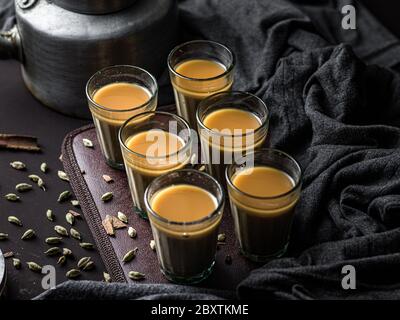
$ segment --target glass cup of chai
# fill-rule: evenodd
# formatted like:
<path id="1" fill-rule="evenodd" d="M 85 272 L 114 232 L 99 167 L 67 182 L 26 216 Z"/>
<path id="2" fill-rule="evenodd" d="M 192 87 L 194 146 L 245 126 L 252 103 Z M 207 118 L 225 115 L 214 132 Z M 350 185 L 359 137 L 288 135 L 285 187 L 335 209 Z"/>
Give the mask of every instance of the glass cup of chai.
<path id="1" fill-rule="evenodd" d="M 218 231 L 224 208 L 224 192 L 222 187 L 214 178 L 207 174 L 193 169 L 186 169 L 172 172 L 155 179 L 148 187 L 145 194 L 146 206 L 156 246 L 156 250 L 161 270 L 168 280 L 176 283 L 191 284 L 200 282 L 209 276 L 214 266 L 217 244 Z"/>
<path id="2" fill-rule="evenodd" d="M 214 176 L 225 188 L 225 167 L 249 153 L 261 148 L 265 141 L 267 136 L 269 124 L 269 110 L 262 100 L 256 96 L 245 92 L 234 91 L 219 93 L 211 96 L 201 102 L 196 113 L 198 131 L 201 143 L 202 155 L 202 159 L 207 166 L 208 173 Z"/>
<path id="3" fill-rule="evenodd" d="M 118 139 L 118 132 L 123 123 L 131 117 L 139 113 L 155 110 L 157 105 L 158 86 L 154 77 L 148 72 L 138 67 L 126 65 L 119 65 L 105 68 L 94 74 L 87 83 L 86 92 L 89 106 L 95 126 L 97 135 L 102 152 L 109 166 L 119 169 L 123 169 L 123 159 Z"/>
<path id="4" fill-rule="evenodd" d="M 225 170 L 231 209 L 234 220 L 236 233 L 242 253 L 251 260 L 258 262 L 265 262 L 271 259 L 282 256 L 286 251 L 288 244 L 291 227 L 296 205 L 299 199 L 301 191 L 302 173 L 300 166 L 292 157 L 281 151 L 274 149 L 264 149 L 248 155 L 237 163 L 231 165 Z"/>
<path id="5" fill-rule="evenodd" d="M 196 111 L 199 103 L 205 98 L 215 93 L 230 90 L 232 86 L 235 66 L 235 59 L 232 51 L 223 45 L 216 42 L 201 40 L 197 40 L 184 43 L 173 49 L 169 55 L 168 60 L 168 65 L 170 76 L 174 91 L 178 114 L 186 120 L 193 129 L 197 129 L 196 120 Z"/>
<path id="6" fill-rule="evenodd" d="M 119 134 L 119 138 L 129 185 L 134 205 L 139 209 L 139 213 L 143 218 L 147 218 L 144 196 L 145 191 L 148 185 L 158 176 L 189 166 L 192 159 L 193 151 L 193 134 L 186 121 L 179 116 L 166 112 L 154 111 L 139 114 L 127 120 L 122 126 Z"/>

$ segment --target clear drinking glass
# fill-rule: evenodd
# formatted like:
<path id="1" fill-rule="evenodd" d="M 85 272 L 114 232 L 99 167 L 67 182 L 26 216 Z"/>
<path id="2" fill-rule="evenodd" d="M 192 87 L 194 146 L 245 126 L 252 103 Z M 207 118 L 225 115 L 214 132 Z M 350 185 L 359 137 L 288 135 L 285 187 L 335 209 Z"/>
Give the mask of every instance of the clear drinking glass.
<path id="1" fill-rule="evenodd" d="M 268 167 L 280 170 L 292 179 L 293 185 L 292 189 L 286 193 L 271 197 L 261 197 L 252 195 L 244 192 L 237 188 L 233 182 L 236 176 L 246 169 L 245 161 L 241 161 L 240 164 L 235 163 L 226 168 L 226 177 L 230 201 L 231 209 L 235 224 L 235 229 L 239 242 L 242 253 L 251 260 L 259 262 L 264 262 L 276 257 L 282 256 L 286 251 L 288 243 L 295 207 L 299 199 L 301 191 L 302 173 L 300 166 L 292 157 L 281 151 L 274 149 L 263 149 L 247 156 L 254 160 L 254 168 L 259 167 Z M 268 186 L 269 181 L 265 181 L 265 186 Z"/>
<path id="2" fill-rule="evenodd" d="M 184 43 L 173 49 L 169 55 L 168 60 L 168 66 L 173 87 L 178 114 L 186 120 L 192 128 L 196 129 L 196 112 L 198 104 L 205 98 L 215 93 L 230 90 L 233 83 L 235 60 L 233 53 L 225 46 L 216 42 L 201 40 L 197 40 Z M 191 78 L 177 72 L 177 68 L 183 63 L 194 59 L 204 59 L 214 61 L 221 65 L 225 71 L 221 74 L 217 76 L 209 78 Z"/>
<path id="3" fill-rule="evenodd" d="M 168 280 L 173 282 L 189 284 L 197 283 L 208 277 L 212 271 L 215 261 L 217 243 L 218 231 L 222 216 L 224 207 L 224 192 L 222 187 L 214 178 L 207 174 L 193 169 L 187 169 L 169 173 L 154 180 L 147 189 L 145 195 L 146 206 L 156 246 L 157 254 L 161 270 Z M 201 188 L 209 192 L 216 200 L 216 208 L 207 216 L 197 221 L 183 222 L 170 221 L 159 215 L 152 208 L 152 201 L 154 196 L 161 190 L 170 186 L 181 184 L 195 186 Z"/>
<path id="4" fill-rule="evenodd" d="M 142 112 L 155 110 L 157 105 L 158 87 L 155 78 L 148 72 L 138 67 L 126 65 L 108 67 L 99 71 L 92 76 L 88 82 L 86 88 L 86 93 L 89 106 L 96 129 L 97 135 L 102 152 L 106 160 L 107 164 L 114 168 L 123 169 L 123 160 L 118 138 L 118 132 L 123 123 L 132 116 Z M 149 100 L 141 105 L 126 109 L 115 109 L 107 108 L 98 104 L 94 101 L 94 97 L 97 91 L 105 86 L 114 83 L 127 83 L 137 85 L 141 87 L 147 91 L 149 95 Z"/>
<path id="5" fill-rule="evenodd" d="M 261 148 L 267 136 L 269 125 L 269 110 L 263 101 L 256 96 L 246 92 L 233 91 L 231 92 L 224 92 L 213 95 L 202 101 L 199 106 L 196 114 L 199 137 L 200 137 L 203 162 L 206 163 L 208 172 L 218 180 L 221 184 L 225 186 L 225 171 L 226 165 L 232 164 L 236 160 L 241 159 L 245 155 Z M 216 131 L 205 126 L 204 121 L 206 117 L 215 111 L 226 109 L 235 109 L 249 112 L 257 118 L 260 124 L 258 128 L 254 130 L 244 131 L 239 130 L 231 131 Z"/>
<path id="6" fill-rule="evenodd" d="M 193 154 L 192 146 L 193 142 L 192 133 L 186 121 L 179 116 L 166 112 L 156 111 L 158 112 L 145 112 L 128 119 L 121 128 L 119 135 L 119 139 L 122 152 L 131 193 L 134 204 L 139 210 L 142 217 L 147 219 L 144 197 L 144 193 L 148 185 L 157 177 L 166 173 L 183 168 L 189 165 Z M 132 150 L 127 143 L 128 140 L 140 133 L 147 132 L 149 139 L 153 139 L 154 135 L 161 131 L 179 136 L 181 144 L 180 149 L 176 152 L 159 156 L 139 153 Z M 159 147 L 158 141 L 155 141 L 154 147 Z"/>

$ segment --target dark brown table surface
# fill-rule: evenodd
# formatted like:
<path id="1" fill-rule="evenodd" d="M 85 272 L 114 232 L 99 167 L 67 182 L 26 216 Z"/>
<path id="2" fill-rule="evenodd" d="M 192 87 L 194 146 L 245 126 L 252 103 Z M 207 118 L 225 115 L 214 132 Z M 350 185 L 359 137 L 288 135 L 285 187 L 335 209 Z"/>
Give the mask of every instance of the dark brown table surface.
<path id="1" fill-rule="evenodd" d="M 7 259 L 6 264 L 8 270 L 7 297 L 13 299 L 29 299 L 42 292 L 41 281 L 41 275 L 32 272 L 26 267 L 25 261 L 34 261 L 43 265 L 56 264 L 56 258 L 46 257 L 43 252 L 50 246 L 44 243 L 44 238 L 55 235 L 53 228 L 56 223 L 67 227 L 65 215 L 69 208 L 73 208 L 69 203 L 57 204 L 58 193 L 69 188 L 69 183 L 60 180 L 57 176 L 57 170 L 64 168 L 59 160 L 61 144 L 65 135 L 72 130 L 89 122 L 64 116 L 43 106 L 33 98 L 23 84 L 18 63 L 10 61 L 0 61 L 0 132 L 6 133 L 27 134 L 37 136 L 43 152 L 37 154 L 24 152 L 16 152 L 0 150 L 0 232 L 5 232 L 9 234 L 10 240 L 0 242 L 0 247 L 3 252 L 13 251 L 23 264 L 22 270 L 14 270 L 11 259 Z M 14 203 L 6 201 L 3 196 L 10 192 L 14 192 L 15 185 L 21 182 L 29 182 L 27 175 L 36 173 L 43 177 L 48 188 L 46 193 L 37 188 L 22 195 L 22 202 Z M 102 280 L 103 264 L 97 252 L 84 252 L 79 246 L 77 241 L 72 239 L 66 239 L 62 245 L 71 249 L 75 254 L 77 258 L 84 255 L 91 256 L 97 267 L 95 271 L 84 273 L 82 279 Z M 72 260 L 65 266 L 56 268 L 57 272 L 57 284 L 66 280 L 65 272 L 77 262 Z M 86 240 L 90 242 L 92 238 L 86 223 L 82 220 L 77 222 L 76 227 L 82 234 Z M 21 241 L 20 236 L 27 228 L 33 228 L 38 236 L 32 241 Z M 27 171 L 18 171 L 12 168 L 9 163 L 16 160 L 23 161 L 27 166 Z M 10 215 L 15 215 L 23 221 L 23 227 L 17 227 L 8 223 L 6 218 Z M 56 216 L 56 221 L 52 223 L 46 219 L 45 213 L 48 208 L 52 209 Z M 47 162 L 50 171 L 46 174 L 41 173 L 39 167 L 42 162 Z"/>
<path id="2" fill-rule="evenodd" d="M 68 202 L 61 205 L 56 202 L 59 192 L 69 188 L 68 184 L 57 177 L 57 170 L 62 169 L 62 165 L 58 158 L 60 154 L 60 147 L 65 135 L 72 130 L 88 123 L 87 121 L 67 117 L 44 107 L 32 97 L 21 80 L 19 63 L 11 61 L 0 61 L 0 132 L 34 135 L 38 137 L 43 150 L 41 154 L 33 154 L 0 150 L 0 232 L 10 233 L 10 240 L 0 243 L 0 247 L 4 252 L 13 251 L 24 264 L 21 270 L 15 270 L 12 266 L 10 258 L 6 262 L 8 269 L 8 276 L 7 297 L 11 299 L 30 299 L 43 291 L 40 281 L 41 276 L 28 270 L 25 261 L 35 261 L 41 264 L 55 264 L 55 258 L 45 257 L 43 253 L 49 246 L 44 243 L 44 237 L 55 235 L 53 228 L 56 223 L 68 227 L 65 218 L 65 214 L 71 206 Z M 400 36 L 400 24 L 397 17 L 400 6 L 400 2 L 396 0 L 377 1 L 373 0 L 362 0 L 395 35 Z M 24 194 L 21 203 L 12 203 L 4 200 L 3 195 L 13 191 L 16 184 L 27 180 L 27 175 L 35 172 L 42 175 L 48 188 L 46 192 L 36 189 Z M 96 265 L 96 269 L 83 275 L 81 279 L 88 279 L 101 280 L 104 268 L 103 264 L 97 252 L 85 252 L 79 246 L 77 241 L 72 239 L 65 239 L 63 246 L 70 248 L 78 258 L 84 255 L 91 256 Z M 75 226 L 82 234 L 86 241 L 93 242 L 92 237 L 85 221 L 81 220 Z M 68 265 L 57 269 L 57 284 L 66 280 L 65 272 L 76 264 L 77 260 L 69 261 Z M 19 240 L 21 233 L 28 228 L 34 228 L 39 236 L 31 241 L 23 241 Z M 27 164 L 29 170 L 20 172 L 11 168 L 9 162 L 19 160 Z M 16 215 L 23 221 L 24 227 L 20 228 L 8 223 L 6 218 L 10 215 Z M 52 208 L 56 216 L 56 222 L 52 223 L 46 220 L 45 213 L 48 208 Z M 42 162 L 46 162 L 51 170 L 46 174 L 41 173 L 39 167 Z"/>
<path id="3" fill-rule="evenodd" d="M 400 25 L 398 15 L 400 8 L 400 1 L 396 0 L 387 0 L 383 1 L 377 0 L 361 0 L 360 2 L 367 6 L 370 11 L 393 33 L 400 38 Z"/>

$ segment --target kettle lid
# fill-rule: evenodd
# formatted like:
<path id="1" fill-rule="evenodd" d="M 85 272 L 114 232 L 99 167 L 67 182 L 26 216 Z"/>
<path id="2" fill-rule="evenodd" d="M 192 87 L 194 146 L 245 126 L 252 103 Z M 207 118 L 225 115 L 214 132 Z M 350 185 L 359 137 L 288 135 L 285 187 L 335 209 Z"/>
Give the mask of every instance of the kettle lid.
<path id="1" fill-rule="evenodd" d="M 126 8 L 134 4 L 138 0 L 53 0 L 53 3 L 67 10 L 85 14 L 104 14 L 116 12 Z"/>

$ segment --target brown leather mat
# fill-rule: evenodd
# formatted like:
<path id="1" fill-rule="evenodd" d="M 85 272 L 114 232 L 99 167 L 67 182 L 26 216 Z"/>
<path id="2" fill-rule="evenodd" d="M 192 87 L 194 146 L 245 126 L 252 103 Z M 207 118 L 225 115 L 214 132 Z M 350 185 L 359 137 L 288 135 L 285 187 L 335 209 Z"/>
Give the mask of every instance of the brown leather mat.
<path id="1" fill-rule="evenodd" d="M 128 271 L 135 270 L 146 274 L 145 283 L 163 283 L 167 282 L 159 270 L 156 253 L 151 250 L 149 244 L 153 237 L 151 231 L 149 222 L 139 217 L 135 212 L 129 191 L 125 172 L 113 169 L 106 164 L 101 153 L 94 127 L 90 125 L 73 131 L 65 138 L 62 149 L 65 170 L 70 178 L 70 182 L 96 242 L 98 250 L 114 282 L 129 282 Z M 217 253 L 215 269 L 210 277 L 198 286 L 203 287 L 225 289 L 234 289 L 240 281 L 246 277 L 251 270 L 258 266 L 246 260 L 239 254 L 237 241 L 234 235 L 233 220 L 229 211 L 229 206 L 227 202 L 220 229 L 220 233 L 226 233 L 226 245 L 220 245 Z M 109 237 L 102 226 L 102 221 L 107 214 L 116 215 L 118 211 L 125 213 L 129 220 L 129 225 L 134 227 L 138 234 L 136 239 L 131 239 L 127 233 L 127 229 L 116 230 L 116 237 Z M 124 253 L 136 247 L 139 249 L 136 258 L 129 263 L 125 264 L 121 262 Z M 104 203 L 100 196 L 109 191 L 113 192 L 114 198 L 109 202 Z M 82 142 L 83 137 L 90 139 L 94 145 L 93 149 L 85 147 Z M 115 182 L 107 183 L 101 177 L 105 174 L 111 176 Z M 227 264 L 224 260 L 228 254 L 232 257 L 232 264 Z"/>

